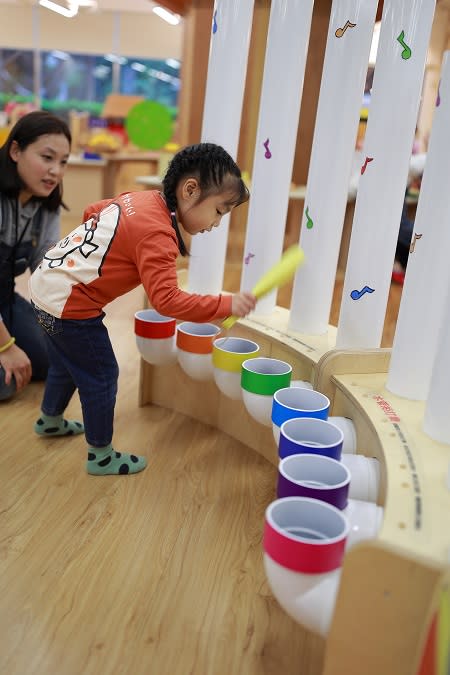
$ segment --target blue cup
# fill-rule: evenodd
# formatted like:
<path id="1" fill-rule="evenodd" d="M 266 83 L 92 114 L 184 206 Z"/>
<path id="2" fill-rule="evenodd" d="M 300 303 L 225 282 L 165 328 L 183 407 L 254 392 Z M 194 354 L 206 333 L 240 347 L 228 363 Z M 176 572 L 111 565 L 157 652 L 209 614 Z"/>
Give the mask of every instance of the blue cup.
<path id="1" fill-rule="evenodd" d="M 294 418 L 311 417 L 326 420 L 328 417 L 330 405 L 330 401 L 327 396 L 315 390 L 299 387 L 286 387 L 276 391 L 273 398 L 271 418 L 274 438 L 277 446 L 279 442 L 280 428 L 283 422 Z"/>
<path id="2" fill-rule="evenodd" d="M 342 430 L 329 421 L 315 418 L 304 417 L 302 418 L 294 418 L 283 422 L 280 428 L 279 453 L 280 459 L 295 454 L 314 454 L 323 455 L 339 461 L 341 458 L 344 436 Z"/>

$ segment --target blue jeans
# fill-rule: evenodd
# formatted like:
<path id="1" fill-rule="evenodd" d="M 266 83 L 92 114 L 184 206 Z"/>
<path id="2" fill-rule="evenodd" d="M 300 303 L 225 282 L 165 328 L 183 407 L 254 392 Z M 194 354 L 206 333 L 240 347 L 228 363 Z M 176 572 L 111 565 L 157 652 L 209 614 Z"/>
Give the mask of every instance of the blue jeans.
<path id="1" fill-rule="evenodd" d="M 37 323 L 32 306 L 25 298 L 14 292 L 14 303 L 8 302 L 0 304 L 0 310 L 4 323 L 11 335 L 16 338 L 16 343 L 27 355 L 32 363 L 32 380 L 43 380 L 47 377 L 48 365 L 48 359 L 46 345 L 45 334 Z M 16 384 L 13 377 L 9 385 L 5 385 L 5 371 L 0 366 L 0 401 L 10 398 L 16 392 Z"/>
<path id="2" fill-rule="evenodd" d="M 92 447 L 104 447 L 112 442 L 114 414 L 116 399 L 119 370 L 107 329 L 103 322 L 104 314 L 94 318 L 79 320 L 59 319 L 36 307 L 35 308 L 37 319 L 45 331 L 50 362 L 42 405 L 42 413 L 53 416 L 63 414 L 76 388 L 81 402 L 86 441 Z"/>

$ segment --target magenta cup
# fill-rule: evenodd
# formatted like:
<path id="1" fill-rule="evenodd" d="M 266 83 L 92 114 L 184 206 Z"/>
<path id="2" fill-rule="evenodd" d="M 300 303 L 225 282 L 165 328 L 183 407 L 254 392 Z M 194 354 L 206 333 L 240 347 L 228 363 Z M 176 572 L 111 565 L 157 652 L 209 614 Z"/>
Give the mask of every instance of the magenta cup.
<path id="1" fill-rule="evenodd" d="M 301 454 L 297 455 L 290 455 L 284 458 L 279 462 L 278 475 L 277 495 L 279 498 L 293 496 L 308 497 L 324 501 L 341 510 L 347 508 L 350 482 L 351 478 L 350 473 L 344 465 L 335 459 L 315 454 Z"/>
<path id="2" fill-rule="evenodd" d="M 344 436 L 342 430 L 330 422 L 325 420 L 305 417 L 303 418 L 294 418 L 283 422 L 280 428 L 279 451 L 279 457 L 282 459 L 289 455 L 306 453 L 324 455 L 340 461 L 342 451 Z"/>
<path id="3" fill-rule="evenodd" d="M 148 362 L 155 365 L 163 365 L 175 362 L 177 357 L 175 342 L 176 326 L 176 319 L 162 315 L 153 309 L 145 309 L 135 313 L 134 327 L 137 347 L 143 359 Z"/>
<path id="4" fill-rule="evenodd" d="M 263 357 L 258 357 L 245 360 L 242 364 L 241 377 L 242 398 L 248 413 L 257 421 L 266 426 L 271 426 L 271 415 L 273 396 L 278 389 L 290 386 L 292 372 L 292 365 L 278 359 Z"/>
<path id="5" fill-rule="evenodd" d="M 275 441 L 278 445 L 279 441 L 280 429 L 282 423 L 289 419 L 304 417 L 310 417 L 327 420 L 330 406 L 330 401 L 327 396 L 316 390 L 298 387 L 286 387 L 275 392 L 273 399 L 271 416 L 273 433 Z"/>
<path id="6" fill-rule="evenodd" d="M 339 509 L 319 500 L 301 497 L 288 497 L 275 500 L 266 510 L 263 541 L 264 551 L 282 566 L 300 572 L 314 574 L 329 572 L 341 566 L 349 527 L 348 521 Z"/>

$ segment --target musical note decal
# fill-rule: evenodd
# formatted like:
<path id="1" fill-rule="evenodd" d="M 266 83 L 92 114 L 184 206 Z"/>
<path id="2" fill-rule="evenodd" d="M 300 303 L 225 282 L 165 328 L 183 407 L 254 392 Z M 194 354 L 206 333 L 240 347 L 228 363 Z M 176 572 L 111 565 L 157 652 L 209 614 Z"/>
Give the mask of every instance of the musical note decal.
<path id="1" fill-rule="evenodd" d="M 218 28 L 217 23 L 216 17 L 217 15 L 217 9 L 214 13 L 213 18 L 213 26 L 212 31 L 214 35 L 216 33 Z"/>
<path id="2" fill-rule="evenodd" d="M 441 101 L 440 94 L 440 86 L 441 82 L 439 81 L 437 94 L 436 103 L 436 107 L 438 107 L 439 106 Z"/>
<path id="3" fill-rule="evenodd" d="M 351 21 L 346 21 L 345 25 L 341 28 L 339 28 L 335 31 L 335 35 L 337 38 L 341 38 L 344 34 L 347 29 L 355 27 L 357 25 L 354 23 L 349 22 Z"/>
<path id="4" fill-rule="evenodd" d="M 266 150 L 265 154 L 265 158 L 270 159 L 272 156 L 272 154 L 268 147 L 269 143 L 269 138 L 267 138 L 267 139 L 263 144 Z"/>
<path id="5" fill-rule="evenodd" d="M 410 47 L 405 43 L 404 39 L 405 35 L 403 29 L 400 34 L 397 38 L 397 40 L 404 48 L 401 54 L 402 58 L 406 60 L 410 58 L 412 53 Z"/>
<path id="6" fill-rule="evenodd" d="M 359 300 L 364 294 L 368 293 L 372 293 L 376 290 L 368 286 L 364 286 L 361 290 L 361 291 L 356 290 L 351 291 L 350 296 L 353 300 Z"/>
<path id="7" fill-rule="evenodd" d="M 413 241 L 411 241 L 409 252 L 412 253 L 414 252 L 415 248 L 416 241 L 422 238 L 422 234 L 414 234 L 414 238 Z"/>
<path id="8" fill-rule="evenodd" d="M 308 229 L 312 229 L 314 225 L 314 223 L 309 214 L 309 207 L 306 207 L 305 214 L 307 219 L 306 226 Z"/>
<path id="9" fill-rule="evenodd" d="M 373 161 L 373 157 L 369 157 L 367 155 L 364 163 L 361 168 L 361 175 L 363 175 L 364 174 L 366 169 L 369 162 Z"/>
<path id="10" fill-rule="evenodd" d="M 249 263 L 251 258 L 256 256 L 252 253 L 250 251 L 244 259 L 244 262 L 247 266 Z"/>

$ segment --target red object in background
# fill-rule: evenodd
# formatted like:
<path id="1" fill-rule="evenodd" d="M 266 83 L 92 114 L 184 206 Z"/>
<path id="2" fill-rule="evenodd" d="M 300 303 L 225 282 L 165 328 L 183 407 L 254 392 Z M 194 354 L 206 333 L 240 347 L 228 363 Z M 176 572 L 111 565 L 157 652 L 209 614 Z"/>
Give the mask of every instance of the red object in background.
<path id="1" fill-rule="evenodd" d="M 129 141 L 128 135 L 124 126 L 124 122 L 121 120 L 108 120 L 107 128 L 110 132 L 115 134 L 119 136 L 122 140 L 124 146 L 128 145 Z"/>
<path id="2" fill-rule="evenodd" d="M 426 643 L 422 657 L 421 664 L 419 669 L 416 675 L 437 675 L 437 665 L 436 661 L 437 645 L 437 639 L 436 635 L 437 629 L 437 614 L 435 614 L 429 630 Z"/>

